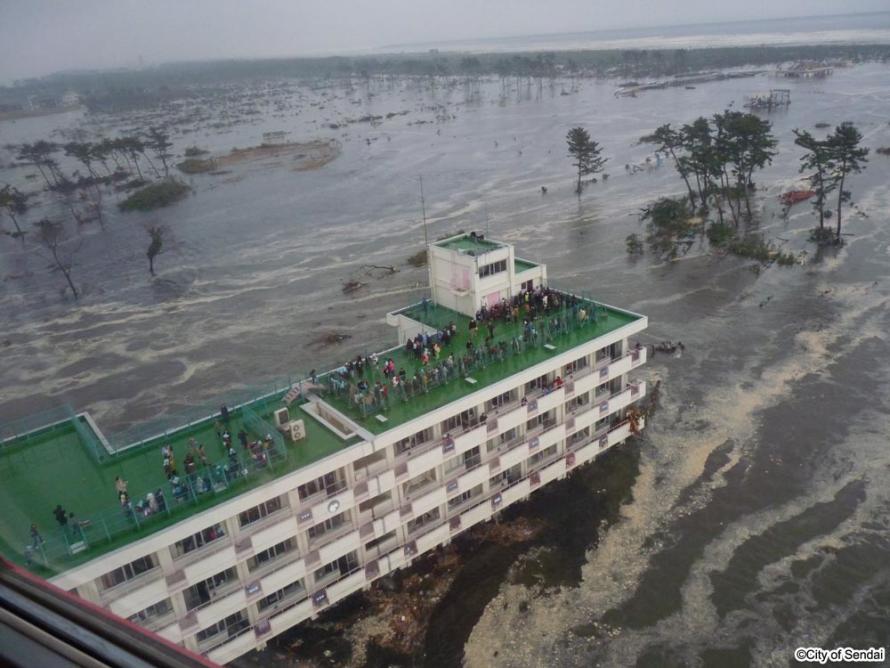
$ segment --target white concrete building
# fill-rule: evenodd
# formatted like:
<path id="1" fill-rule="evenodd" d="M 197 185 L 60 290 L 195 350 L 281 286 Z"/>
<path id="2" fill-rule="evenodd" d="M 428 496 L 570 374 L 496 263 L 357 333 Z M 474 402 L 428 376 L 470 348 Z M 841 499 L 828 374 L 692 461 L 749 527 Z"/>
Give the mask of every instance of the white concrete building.
<path id="1" fill-rule="evenodd" d="M 380 365 L 391 357 L 407 371 L 384 399 L 376 389 L 377 369 L 334 371 L 317 380 L 331 390 L 306 392 L 288 416 L 303 418 L 309 435 L 286 446 L 291 459 L 323 444 L 304 464 L 287 466 L 271 479 L 185 514 L 182 519 L 61 572 L 51 581 L 215 660 L 225 664 L 394 570 L 409 566 L 414 559 L 596 458 L 644 426 L 633 408 L 646 394 L 646 383 L 634 380 L 632 372 L 646 361 L 646 350 L 633 347 L 630 339 L 647 327 L 646 317 L 555 291 L 543 292 L 547 277 L 545 266 L 515 258 L 512 245 L 463 234 L 430 246 L 431 299 L 388 315 L 388 321 L 399 329 L 399 348 L 379 354 Z M 424 332 L 433 336 L 453 324 L 457 329 L 437 361 L 407 350 L 406 343 Z M 484 316 L 472 333 L 470 321 L 482 307 L 497 314 L 490 330 Z M 448 351 L 460 358 L 449 369 Z"/>

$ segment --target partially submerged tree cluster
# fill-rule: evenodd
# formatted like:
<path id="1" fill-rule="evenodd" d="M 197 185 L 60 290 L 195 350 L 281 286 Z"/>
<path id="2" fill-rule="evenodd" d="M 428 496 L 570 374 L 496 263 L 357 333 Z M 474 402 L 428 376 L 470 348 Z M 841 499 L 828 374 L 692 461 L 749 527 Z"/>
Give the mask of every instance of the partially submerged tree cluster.
<path id="1" fill-rule="evenodd" d="M 643 211 L 640 219 L 647 222 L 649 232 L 647 240 L 654 251 L 661 256 L 673 257 L 689 248 L 693 234 L 687 224 L 695 212 L 705 220 L 716 209 L 716 220 L 711 220 L 706 232 L 712 246 L 724 248 L 736 254 L 764 261 L 774 260 L 781 264 L 793 264 L 793 256 L 780 252 L 757 236 L 740 234 L 742 223 L 751 223 L 755 217 L 751 199 L 756 189 L 754 173 L 772 162 L 777 144 L 769 121 L 750 113 L 728 110 L 709 118 L 701 117 L 676 129 L 666 123 L 640 141 L 652 144 L 672 160 L 686 187 L 687 195 L 684 199 L 661 199 Z M 819 216 L 819 226 L 813 237 L 820 242 L 830 239 L 841 242 L 842 205 L 850 201 L 851 193 L 844 188 L 847 177 L 864 169 L 868 149 L 860 146 L 862 136 L 851 123 L 844 123 L 823 140 L 816 139 L 809 132 L 795 130 L 796 144 L 807 151 L 801 159 L 801 172 L 807 173 L 815 195 L 813 205 Z M 836 231 L 834 235 L 824 228 L 824 219 L 832 214 L 826 208 L 829 195 L 837 190 Z M 628 251 L 637 255 L 641 249 L 638 239 L 628 237 Z"/>
<path id="2" fill-rule="evenodd" d="M 809 131 L 795 130 L 795 143 L 806 151 L 801 158 L 800 173 L 807 173 L 812 188 L 815 193 L 813 200 L 813 209 L 819 216 L 819 227 L 812 233 L 815 241 L 824 242 L 831 240 L 832 234 L 824 225 L 825 218 L 831 216 L 831 211 L 826 208 L 831 194 L 837 190 L 836 207 L 836 228 L 833 241 L 838 244 L 841 240 L 842 226 L 842 208 L 844 203 L 851 201 L 851 192 L 845 189 L 846 178 L 851 174 L 860 172 L 864 169 L 869 149 L 861 146 L 862 134 L 850 123 L 843 123 L 835 128 L 832 134 L 821 140 L 816 138 Z"/>
<path id="3" fill-rule="evenodd" d="M 708 209 L 712 205 L 716 207 L 720 223 L 728 217 L 737 229 L 744 216 L 749 220 L 753 217 L 751 194 L 754 189 L 753 173 L 772 162 L 777 142 L 771 131 L 771 123 L 754 114 L 729 110 L 710 118 L 700 117 L 691 123 L 674 130 L 670 124 L 662 125 L 651 135 L 642 140 L 655 144 L 658 150 L 670 156 L 687 188 L 689 203 L 693 209 Z"/>
<path id="4" fill-rule="evenodd" d="M 33 239 L 51 255 L 53 269 L 61 273 L 74 298 L 81 296 L 71 276 L 75 248 L 66 227 L 66 217 L 79 226 L 95 220 L 104 226 L 103 203 L 105 191 L 120 192 L 135 188 L 142 188 L 119 204 L 121 210 L 157 208 L 180 198 L 189 190 L 187 186 L 171 178 L 169 172 L 172 144 L 167 133 L 158 128 L 151 128 L 141 135 L 129 135 L 92 141 L 70 141 L 63 144 L 42 140 L 13 147 L 20 161 L 34 165 L 42 178 L 45 188 L 53 197 L 52 202 L 64 214 L 53 219 L 44 216 L 34 223 Z M 14 229 L 5 233 L 25 245 L 28 231 L 23 221 L 32 207 L 28 200 L 36 193 L 25 193 L 8 183 L 0 186 L 0 212 L 11 221 Z M 154 275 L 154 260 L 163 247 L 164 228 L 152 227 L 146 229 L 149 236 L 148 260 L 150 272 Z M 79 166 L 66 173 L 60 164 L 59 155 L 69 158 Z M 151 184 L 150 178 L 158 179 Z"/>

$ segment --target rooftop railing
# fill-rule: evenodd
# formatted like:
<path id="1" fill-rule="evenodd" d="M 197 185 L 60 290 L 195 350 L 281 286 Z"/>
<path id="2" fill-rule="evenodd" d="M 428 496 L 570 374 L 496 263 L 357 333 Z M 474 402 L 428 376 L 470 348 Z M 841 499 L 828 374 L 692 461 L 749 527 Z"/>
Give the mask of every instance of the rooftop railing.
<path id="1" fill-rule="evenodd" d="M 486 342 L 486 323 L 480 322 L 475 338 L 460 330 L 438 359 L 431 356 L 430 363 L 423 365 L 420 359 L 409 355 L 404 348 L 394 349 L 389 356 L 396 362 L 396 373 L 405 368 L 406 374 L 397 385 L 392 385 L 392 377 L 385 377 L 381 369 L 387 358 L 380 356 L 378 364 L 359 369 L 344 366 L 326 374 L 319 379 L 334 400 L 363 418 L 379 413 L 386 413 L 391 407 L 457 382 L 464 382 L 467 377 L 490 366 L 502 364 L 510 358 L 520 357 L 529 351 L 557 343 L 563 336 L 595 327 L 597 322 L 608 315 L 608 309 L 595 302 L 576 297 L 574 305 L 566 303 L 569 295 L 558 293 L 563 297 L 560 306 L 543 312 L 527 326 L 520 323 L 508 323 L 500 319 L 496 321 L 497 331 L 493 341 Z M 466 318 L 448 309 L 428 302 L 395 312 L 417 320 L 435 330 L 444 330 L 453 320 Z M 463 345 L 468 338 L 478 343 L 469 352 Z M 448 352 L 455 354 L 453 364 L 448 363 Z"/>

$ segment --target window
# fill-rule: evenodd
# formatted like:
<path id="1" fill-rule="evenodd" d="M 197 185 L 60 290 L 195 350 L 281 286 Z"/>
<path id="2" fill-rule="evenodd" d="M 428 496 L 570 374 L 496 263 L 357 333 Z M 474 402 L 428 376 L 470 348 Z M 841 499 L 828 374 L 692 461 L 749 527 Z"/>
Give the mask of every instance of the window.
<path id="1" fill-rule="evenodd" d="M 369 551 L 373 550 L 379 546 L 384 544 L 392 539 L 396 536 L 396 531 L 394 530 L 390 532 L 372 540 L 365 544 L 365 549 Z"/>
<path id="2" fill-rule="evenodd" d="M 226 536 L 225 527 L 221 524 L 216 524 L 195 534 L 177 542 L 171 548 L 172 554 L 174 558 L 182 556 L 200 548 L 208 544 Z"/>
<path id="3" fill-rule="evenodd" d="M 493 410 L 510 404 L 516 401 L 518 397 L 518 392 L 516 388 L 490 399 L 486 403 L 487 410 Z"/>
<path id="4" fill-rule="evenodd" d="M 444 475 L 447 476 L 451 473 L 463 467 L 464 463 L 464 458 L 461 454 L 448 460 L 444 463 L 443 467 Z"/>
<path id="5" fill-rule="evenodd" d="M 292 551 L 296 548 L 296 542 L 294 538 L 288 538 L 288 539 L 256 554 L 247 561 L 248 570 L 252 572 L 273 561 L 282 555 Z"/>
<path id="6" fill-rule="evenodd" d="M 569 405 L 570 410 L 572 410 L 586 406 L 587 406 L 591 403 L 590 392 L 586 392 L 579 395 L 570 400 Z"/>
<path id="7" fill-rule="evenodd" d="M 305 599 L 305 588 L 302 578 L 259 600 L 257 604 L 260 613 L 271 607 L 276 605 L 283 600 L 293 596 L 302 595 Z"/>
<path id="8" fill-rule="evenodd" d="M 316 584 L 327 577 L 332 574 L 346 575 L 358 568 L 358 559 L 356 551 L 353 551 L 335 560 L 316 570 L 313 575 Z"/>
<path id="9" fill-rule="evenodd" d="M 473 407 L 462 412 L 445 420 L 442 424 L 443 433 L 447 433 L 458 428 L 464 430 L 476 426 L 479 422 L 477 415 L 477 409 Z"/>
<path id="10" fill-rule="evenodd" d="M 522 282 L 520 287 L 522 291 L 527 292 L 531 292 L 534 288 L 533 279 L 529 279 L 529 280 Z"/>
<path id="11" fill-rule="evenodd" d="M 577 445 L 589 437 L 590 433 L 589 427 L 584 427 L 586 428 L 580 430 L 569 436 L 567 442 L 567 446 L 570 447 Z"/>
<path id="12" fill-rule="evenodd" d="M 380 450 L 357 460 L 353 464 L 353 470 L 358 475 L 366 473 L 366 472 L 377 464 L 386 460 L 386 450 Z"/>
<path id="13" fill-rule="evenodd" d="M 536 453 L 528 459 L 529 468 L 533 467 L 543 461 L 548 459 L 556 454 L 557 450 L 557 445 L 552 445 L 544 450 Z"/>
<path id="14" fill-rule="evenodd" d="M 345 489 L 346 485 L 345 475 L 343 469 L 338 469 L 314 480 L 299 486 L 298 491 L 299 498 L 303 500 L 323 491 L 329 496 L 337 493 Z"/>
<path id="15" fill-rule="evenodd" d="M 457 508 L 469 500 L 482 494 L 483 489 L 481 483 L 473 488 L 464 492 L 448 501 L 448 509 L 451 511 Z"/>
<path id="16" fill-rule="evenodd" d="M 109 589 L 129 580 L 131 580 L 155 568 L 157 564 L 154 554 L 150 554 L 125 565 L 101 576 L 101 583 L 102 589 Z"/>
<path id="17" fill-rule="evenodd" d="M 502 484 L 511 484 L 521 479 L 521 464 L 517 464 L 510 468 L 490 478 L 489 483 L 490 487 L 494 488 Z"/>
<path id="18" fill-rule="evenodd" d="M 499 273 L 503 272 L 507 270 L 507 260 L 500 260 L 493 263 L 483 265 L 479 267 L 479 276 L 482 278 Z"/>
<path id="19" fill-rule="evenodd" d="M 200 631 L 196 634 L 196 638 L 199 644 L 204 642 L 212 638 L 216 638 L 220 643 L 238 634 L 249 626 L 249 622 L 245 611 L 240 611 Z"/>
<path id="20" fill-rule="evenodd" d="M 526 431 L 532 431 L 541 426 L 546 429 L 555 424 L 556 419 L 555 408 L 540 414 L 531 419 L 526 422 Z"/>
<path id="21" fill-rule="evenodd" d="M 548 379 L 549 374 L 545 374 L 525 384 L 525 390 L 527 394 L 533 393 L 546 387 L 549 387 L 550 383 Z"/>
<path id="22" fill-rule="evenodd" d="M 172 607 L 169 597 L 136 613 L 128 617 L 128 621 L 144 626 L 157 620 L 172 612 Z"/>
<path id="23" fill-rule="evenodd" d="M 283 508 L 282 497 L 275 497 L 267 501 L 245 511 L 239 514 L 239 521 L 241 528 L 243 528 L 258 521 L 263 518 Z"/>
<path id="24" fill-rule="evenodd" d="M 407 525 L 408 534 L 413 533 L 421 528 L 437 521 L 440 517 L 440 512 L 438 507 L 437 507 L 408 522 Z"/>
<path id="25" fill-rule="evenodd" d="M 364 513 L 370 510 L 375 511 L 377 507 L 391 500 L 392 498 L 392 491 L 388 491 L 360 503 L 358 508 L 360 513 Z"/>
<path id="26" fill-rule="evenodd" d="M 590 365 L 589 356 L 583 356 L 573 361 L 563 367 L 563 375 L 567 376 L 582 369 L 586 368 Z"/>
<path id="27" fill-rule="evenodd" d="M 468 470 L 480 464 L 481 462 L 480 446 L 476 446 L 462 454 L 464 465 Z"/>
<path id="28" fill-rule="evenodd" d="M 595 396 L 597 399 L 610 396 L 611 392 L 609 383 L 604 383 L 596 387 L 595 392 Z"/>
<path id="29" fill-rule="evenodd" d="M 348 511 L 345 511 L 325 520 L 325 521 L 308 529 L 308 534 L 310 541 L 314 540 L 346 524 L 348 520 Z"/>
<path id="30" fill-rule="evenodd" d="M 499 435 L 499 440 L 500 444 L 504 444 L 512 441 L 517 438 L 518 434 L 518 429 L 515 427 Z"/>
<path id="31" fill-rule="evenodd" d="M 207 603 L 213 599 L 223 587 L 239 582 L 236 569 L 231 567 L 184 590 L 183 593 L 187 609 L 191 610 Z"/>
<path id="32" fill-rule="evenodd" d="M 404 483 L 403 488 L 403 492 L 407 497 L 417 492 L 429 484 L 437 480 L 436 472 L 436 468 L 432 468 L 427 471 L 419 475 Z"/>
<path id="33" fill-rule="evenodd" d="M 432 439 L 433 437 L 433 429 L 430 427 L 417 432 L 411 436 L 402 439 L 394 444 L 395 454 L 397 456 L 402 454 Z"/>

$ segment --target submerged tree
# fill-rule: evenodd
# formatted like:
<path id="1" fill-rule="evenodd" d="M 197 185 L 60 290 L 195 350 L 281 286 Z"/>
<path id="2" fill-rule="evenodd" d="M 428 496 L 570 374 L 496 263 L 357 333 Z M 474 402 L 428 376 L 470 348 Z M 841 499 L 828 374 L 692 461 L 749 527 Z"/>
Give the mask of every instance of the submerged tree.
<path id="1" fill-rule="evenodd" d="M 165 177 L 169 177 L 169 171 L 168 160 L 171 156 L 169 149 L 174 145 L 169 140 L 169 135 L 163 132 L 160 128 L 153 127 L 148 130 L 148 140 L 147 144 L 155 153 L 158 158 L 162 163 Z"/>
<path id="2" fill-rule="evenodd" d="M 152 226 L 146 229 L 150 237 L 150 243 L 146 253 L 149 263 L 149 270 L 151 275 L 155 276 L 154 265 L 154 260 L 162 251 L 165 231 L 162 226 Z"/>
<path id="3" fill-rule="evenodd" d="M 688 206 L 682 199 L 662 198 L 641 211 L 640 220 L 647 223 L 647 235 L 646 240 L 654 253 L 663 258 L 672 259 L 688 251 L 694 241 L 695 227 Z M 627 248 L 630 252 L 630 243 Z"/>
<path id="4" fill-rule="evenodd" d="M 714 120 L 718 129 L 720 155 L 726 160 L 723 172 L 729 167 L 735 181 L 730 191 L 731 197 L 735 199 L 736 206 L 735 214 L 739 214 L 743 199 L 749 221 L 753 216 L 751 207 L 750 192 L 753 186 L 752 173 L 772 162 L 777 141 L 771 132 L 771 123 L 753 114 L 727 110 L 722 114 L 715 115 Z"/>
<path id="5" fill-rule="evenodd" d="M 656 151 L 668 154 L 674 162 L 676 169 L 683 179 L 688 191 L 690 205 L 694 208 L 696 204 L 696 194 L 691 185 L 689 178 L 690 171 L 687 162 L 682 160 L 682 152 L 685 148 L 683 134 L 671 128 L 670 122 L 657 128 L 652 135 L 645 137 L 642 141 L 656 144 Z"/>
<path id="6" fill-rule="evenodd" d="M 567 135 L 567 140 L 569 156 L 574 159 L 573 165 L 577 166 L 577 181 L 575 193 L 580 197 L 583 187 L 582 178 L 602 171 L 604 165 L 607 159 L 601 156 L 601 148 L 597 142 L 592 140 L 588 132 L 580 126 L 570 130 Z"/>
<path id="7" fill-rule="evenodd" d="M 795 144 L 806 150 L 801 159 L 800 172 L 809 174 L 809 181 L 815 193 L 813 208 L 819 215 L 819 230 L 824 229 L 825 209 L 828 196 L 838 183 L 830 177 L 834 170 L 833 156 L 828 140 L 818 140 L 807 131 L 794 129 Z"/>
<path id="8" fill-rule="evenodd" d="M 0 190 L 0 209 L 4 210 L 13 223 L 16 231 L 11 235 L 24 240 L 25 233 L 22 229 L 19 222 L 18 217 L 23 215 L 27 212 L 28 208 L 26 195 L 11 185 L 7 184 Z"/>
<path id="9" fill-rule="evenodd" d="M 55 268 L 62 272 L 76 301 L 79 297 L 79 293 L 73 282 L 71 275 L 72 264 L 70 258 L 66 261 L 60 256 L 60 247 L 64 244 L 66 237 L 64 226 L 60 223 L 45 218 L 35 223 L 38 241 L 51 253 Z"/>
<path id="10" fill-rule="evenodd" d="M 48 188 L 59 185 L 59 177 L 58 164 L 52 155 L 59 148 L 56 144 L 42 140 L 32 143 L 24 143 L 19 148 L 18 159 L 33 163 L 37 168 L 44 180 Z"/>
<path id="11" fill-rule="evenodd" d="M 867 162 L 868 148 L 860 146 L 862 135 L 852 123 L 847 122 L 837 126 L 833 135 L 828 138 L 829 147 L 833 163 L 832 174 L 832 179 L 837 183 L 838 191 L 836 219 L 836 239 L 839 243 L 841 238 L 842 220 L 842 203 L 851 201 L 851 192 L 844 189 L 846 179 L 850 174 L 862 172 Z"/>

